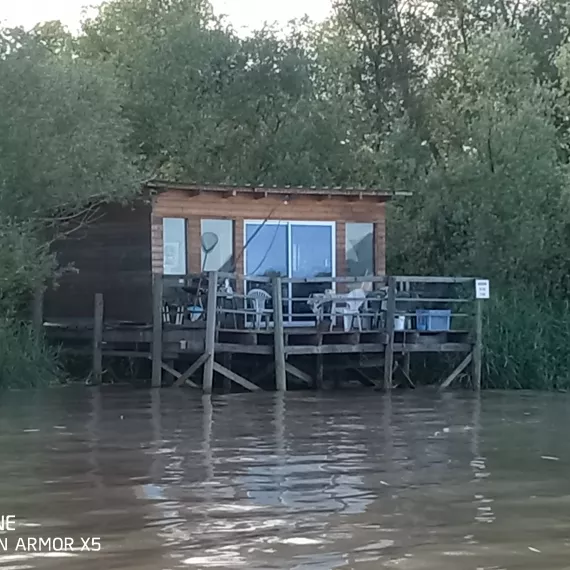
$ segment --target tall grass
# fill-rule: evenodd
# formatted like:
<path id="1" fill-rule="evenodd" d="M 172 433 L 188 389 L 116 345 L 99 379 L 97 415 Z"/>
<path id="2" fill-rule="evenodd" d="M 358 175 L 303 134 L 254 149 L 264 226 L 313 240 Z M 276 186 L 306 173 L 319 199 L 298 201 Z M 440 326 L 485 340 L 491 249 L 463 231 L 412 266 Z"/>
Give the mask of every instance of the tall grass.
<path id="1" fill-rule="evenodd" d="M 29 325 L 12 320 L 0 319 L 0 388 L 29 388 L 58 383 L 62 377 L 62 372 L 59 366 L 56 351 L 46 346 L 42 340 L 37 338 Z"/>
<path id="2" fill-rule="evenodd" d="M 486 304 L 484 329 L 485 375 L 485 384 L 488 388 L 554 390 L 570 389 L 570 303 L 565 300 L 553 300 L 531 292 L 518 289 L 499 292 Z"/>

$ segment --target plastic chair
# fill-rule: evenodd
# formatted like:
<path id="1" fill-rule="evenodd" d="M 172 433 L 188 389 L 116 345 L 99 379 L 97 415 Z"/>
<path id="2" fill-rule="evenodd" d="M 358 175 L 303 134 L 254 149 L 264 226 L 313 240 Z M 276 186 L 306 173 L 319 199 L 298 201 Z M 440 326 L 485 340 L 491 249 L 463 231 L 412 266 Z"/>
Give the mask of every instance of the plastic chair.
<path id="1" fill-rule="evenodd" d="M 263 289 L 253 289 L 246 295 L 246 302 L 251 302 L 253 310 L 255 311 L 255 328 L 260 330 L 262 319 L 264 316 L 266 320 L 266 327 L 269 328 L 269 312 L 265 309 L 267 301 L 271 299 L 271 295 Z"/>
<path id="2" fill-rule="evenodd" d="M 331 309 L 331 321 L 330 330 L 332 331 L 336 323 L 337 316 L 343 316 L 344 331 L 349 332 L 356 318 L 358 326 L 358 330 L 362 332 L 362 322 L 360 312 L 362 306 L 366 300 L 366 293 L 362 288 L 358 288 L 351 291 L 341 299 L 335 301 Z"/>
<path id="3" fill-rule="evenodd" d="M 234 294 L 234 291 L 230 283 L 230 279 L 225 278 L 223 285 L 220 286 L 219 291 L 222 295 L 220 300 L 222 301 L 222 307 L 220 312 L 227 324 L 228 316 L 227 308 L 231 309 L 231 316 L 233 323 L 234 329 L 238 329 L 237 318 L 237 312 L 238 308 Z"/>

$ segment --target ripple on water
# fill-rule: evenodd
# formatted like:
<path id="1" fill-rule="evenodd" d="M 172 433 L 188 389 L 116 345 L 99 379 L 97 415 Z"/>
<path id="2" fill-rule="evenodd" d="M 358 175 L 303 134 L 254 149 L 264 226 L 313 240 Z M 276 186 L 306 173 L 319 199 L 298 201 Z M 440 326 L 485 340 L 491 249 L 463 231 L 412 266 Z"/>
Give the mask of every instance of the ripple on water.
<path id="1" fill-rule="evenodd" d="M 560 435 L 570 421 L 564 397 L 485 394 L 480 402 L 470 394 L 412 393 L 389 398 L 377 393 L 345 392 L 321 395 L 307 393 L 238 395 L 210 400 L 185 392 L 70 389 L 51 392 L 36 402 L 10 394 L 0 404 L 0 447 L 0 498 L 3 512 L 17 515 L 17 536 L 101 536 L 102 552 L 37 553 L 0 552 L 0 570 L 32 568 L 52 570 L 139 570 L 225 568 L 317 570 L 350 569 L 458 570 L 464 568 L 491 570 L 513 567 L 524 570 L 567 568 L 567 465 L 570 453 Z"/>

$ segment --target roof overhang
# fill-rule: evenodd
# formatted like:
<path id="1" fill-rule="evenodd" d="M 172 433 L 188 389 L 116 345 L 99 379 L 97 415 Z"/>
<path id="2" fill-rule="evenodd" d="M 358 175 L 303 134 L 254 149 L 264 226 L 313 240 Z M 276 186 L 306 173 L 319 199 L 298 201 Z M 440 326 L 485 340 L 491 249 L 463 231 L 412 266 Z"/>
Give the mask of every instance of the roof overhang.
<path id="1" fill-rule="evenodd" d="M 342 187 L 270 186 L 261 185 L 199 184 L 177 183 L 157 180 L 146 183 L 146 188 L 155 193 L 162 193 L 170 190 L 187 191 L 195 195 L 203 193 L 220 193 L 227 197 L 244 194 L 260 198 L 274 195 L 278 196 L 345 197 L 354 199 L 375 198 L 381 201 L 386 201 L 395 197 L 412 196 L 412 192 L 389 192 L 384 190 L 373 188 Z"/>

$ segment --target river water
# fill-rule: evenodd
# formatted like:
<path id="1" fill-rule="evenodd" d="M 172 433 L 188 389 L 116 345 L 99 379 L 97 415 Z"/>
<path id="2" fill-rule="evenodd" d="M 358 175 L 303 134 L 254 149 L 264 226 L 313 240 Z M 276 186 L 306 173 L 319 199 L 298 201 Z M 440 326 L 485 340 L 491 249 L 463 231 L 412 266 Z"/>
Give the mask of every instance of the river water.
<path id="1" fill-rule="evenodd" d="M 227 569 L 320 569 L 485 570 L 518 569 L 541 570 L 570 568 L 570 396 L 520 393 L 485 393 L 480 400 L 471 394 L 418 392 L 389 396 L 367 391 L 357 392 L 232 395 L 207 399 L 188 391 L 64 388 L 40 393 L 5 394 L 0 405 L 0 516 L 15 516 L 15 529 L 0 533 L 0 569 L 117 569 L 158 570 L 222 568 Z"/>

